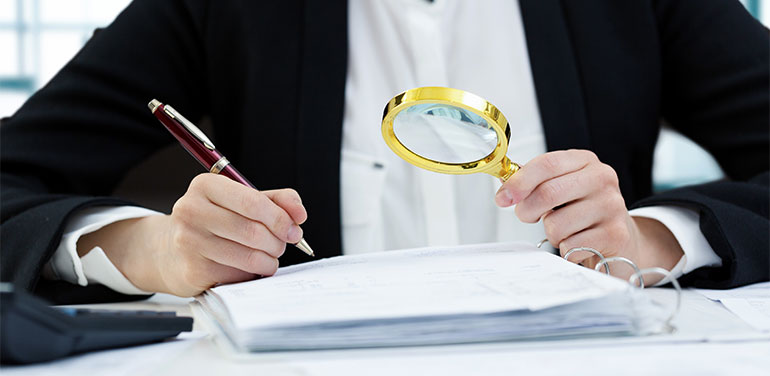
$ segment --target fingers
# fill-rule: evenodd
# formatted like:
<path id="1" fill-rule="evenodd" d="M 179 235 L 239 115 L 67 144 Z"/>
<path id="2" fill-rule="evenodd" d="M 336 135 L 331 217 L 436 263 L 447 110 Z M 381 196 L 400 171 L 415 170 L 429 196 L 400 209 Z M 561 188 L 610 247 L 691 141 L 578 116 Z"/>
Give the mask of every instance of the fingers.
<path id="1" fill-rule="evenodd" d="M 558 206 L 586 197 L 595 190 L 595 180 L 590 171 L 586 171 L 587 167 L 576 172 L 570 173 L 545 181 L 538 186 L 525 198 L 519 202 L 515 209 L 516 216 L 523 222 L 528 223 L 535 223 L 539 221 L 542 216 Z"/>
<path id="2" fill-rule="evenodd" d="M 307 213 L 303 205 L 299 195 L 294 189 L 281 189 L 275 190 L 263 191 L 263 193 L 269 197 L 272 201 L 285 210 L 296 224 L 303 224 L 307 219 Z"/>
<path id="3" fill-rule="evenodd" d="M 636 252 L 638 248 L 632 229 L 623 217 L 610 217 L 610 218 L 582 231 L 571 235 L 557 244 L 562 256 L 574 248 L 585 247 L 590 247 L 601 253 L 603 257 L 623 256 L 636 262 L 638 258 Z M 578 251 L 569 256 L 569 261 L 592 268 L 599 262 L 600 258 L 589 251 Z M 621 264 L 620 270 L 613 270 L 613 275 L 627 277 L 630 270 L 626 265 Z"/>
<path id="4" fill-rule="evenodd" d="M 205 286 L 206 289 L 218 284 L 234 283 L 252 280 L 258 277 L 258 273 L 254 274 L 235 268 L 213 262 L 207 262 L 203 271 L 202 272 L 215 277 L 213 282 L 209 286 Z"/>
<path id="5" fill-rule="evenodd" d="M 543 218 L 543 224 L 546 235 L 550 243 L 557 246 L 563 241 L 571 236 L 591 227 L 595 226 L 605 219 L 606 212 L 598 210 L 594 207 L 594 203 L 588 200 L 579 200 L 559 209 L 546 214 Z"/>
<path id="6" fill-rule="evenodd" d="M 274 197 L 280 197 L 282 206 L 280 206 L 264 193 L 245 186 L 226 177 L 213 174 L 201 174 L 191 182 L 190 189 L 198 191 L 210 201 L 216 205 L 232 211 L 251 220 L 262 223 L 279 239 L 285 242 L 296 243 L 302 238 L 302 231 L 288 211 L 292 213 L 298 219 L 304 220 L 306 216 L 304 208 L 299 200 L 292 198 L 292 194 L 286 192 L 275 194 Z"/>
<path id="7" fill-rule="evenodd" d="M 586 150 L 568 150 L 566 151 L 557 151 L 546 153 L 535 158 L 530 161 L 508 180 L 505 182 L 498 192 L 496 199 L 497 204 L 504 207 L 516 204 L 525 198 L 529 196 L 532 191 L 542 183 L 546 181 L 565 174 L 579 170 L 587 166 L 589 163 L 598 162 L 598 159 L 594 153 Z"/>
<path id="8" fill-rule="evenodd" d="M 274 275 L 280 265 L 277 257 L 256 249 L 251 249 L 235 242 L 213 236 L 212 242 L 214 246 L 201 248 L 201 254 L 208 259 L 219 264 L 240 270 L 248 273 L 252 275 L 269 276 Z M 226 282 L 223 280 L 218 282 Z"/>
<path id="9" fill-rule="evenodd" d="M 594 248 L 605 256 L 606 249 L 603 245 L 604 239 L 602 232 L 599 228 L 590 228 L 575 234 L 557 244 L 562 257 L 573 248 L 587 247 Z M 588 251 L 578 251 L 572 253 L 568 259 L 568 261 L 575 263 L 583 263 L 592 258 L 596 257 L 594 254 Z"/>
<path id="10" fill-rule="evenodd" d="M 614 200 L 615 197 L 621 198 L 617 175 L 612 167 L 600 162 L 592 152 L 574 151 L 548 153 L 545 155 L 555 155 L 547 165 L 557 167 L 546 167 L 543 159 L 536 159 L 525 166 L 530 168 L 540 166 L 544 169 L 551 168 L 551 172 L 570 167 L 583 166 L 575 170 L 559 175 L 540 182 L 532 189 L 527 188 L 529 193 L 516 201 L 517 205 L 515 211 L 518 218 L 525 223 L 535 223 L 554 208 L 560 207 L 582 199 L 593 199 L 601 203 L 608 197 Z M 512 179 L 521 172 L 521 180 L 531 181 L 533 176 L 549 176 L 553 174 L 532 169 L 525 171 L 523 167 Z M 505 195 L 511 187 L 504 185 L 500 190 L 496 199 L 498 205 L 502 201 L 500 197 Z M 601 206 L 595 210 L 602 210 Z M 588 163 L 577 162 L 581 160 Z"/>
<path id="11" fill-rule="evenodd" d="M 209 287 L 219 283 L 228 283 L 249 280 L 259 276 L 266 276 L 273 275 L 278 267 L 278 259 L 265 252 L 249 248 L 237 243 L 200 230 L 187 223 L 181 222 L 176 224 L 173 236 L 170 240 L 171 252 L 165 252 L 168 267 L 162 274 L 168 288 L 168 292 L 183 296 L 188 296 L 197 294 Z"/>
<path id="12" fill-rule="evenodd" d="M 172 293 L 181 296 L 192 296 L 197 295 L 210 288 L 218 284 L 241 282 L 256 279 L 257 275 L 201 258 L 195 262 L 191 262 L 186 265 L 179 281 L 179 286 L 173 289 Z"/>
<path id="13" fill-rule="evenodd" d="M 261 222 L 255 221 L 228 210 L 215 205 L 211 205 L 205 214 L 208 219 L 208 225 L 206 230 L 217 237 L 234 242 L 251 249 L 260 250 L 276 258 L 280 257 L 284 253 L 286 246 L 286 242 L 277 237 Z"/>
<path id="14" fill-rule="evenodd" d="M 639 253 L 639 239 L 637 227 L 629 215 L 619 188 L 618 177 L 613 168 L 601 162 L 593 152 L 582 150 L 569 150 L 546 153 L 532 160 L 503 184 L 496 197 L 498 205 L 505 206 L 516 204 L 515 213 L 522 222 L 534 223 L 542 219 L 546 235 L 550 243 L 558 246 L 562 256 L 574 248 L 587 247 L 595 249 L 605 257 L 621 255 L 635 261 Z M 599 257 L 588 251 L 577 251 L 570 255 L 569 261 L 593 267 L 599 261 Z"/>
<path id="15" fill-rule="evenodd" d="M 269 276 L 275 273 L 279 265 L 278 258 L 284 253 L 287 242 L 296 243 L 302 238 L 302 231 L 297 224 L 307 220 L 307 214 L 297 193 L 290 189 L 260 192 L 223 176 L 208 173 L 197 176 L 190 184 L 187 192 L 177 201 L 167 222 L 160 246 L 156 247 L 159 261 L 157 265 L 165 265 L 158 273 L 162 280 L 158 283 L 163 291 L 185 296 L 194 295 L 218 283 L 227 283 L 252 279 L 256 276 Z"/>

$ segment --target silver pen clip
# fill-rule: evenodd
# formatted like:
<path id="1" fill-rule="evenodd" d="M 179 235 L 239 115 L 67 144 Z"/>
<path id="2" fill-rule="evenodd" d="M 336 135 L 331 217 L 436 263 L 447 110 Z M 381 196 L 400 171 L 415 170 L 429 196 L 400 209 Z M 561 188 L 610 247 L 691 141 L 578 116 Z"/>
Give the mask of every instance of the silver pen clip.
<path id="1" fill-rule="evenodd" d="M 174 109 L 169 105 L 165 105 L 164 110 L 168 116 L 177 120 L 193 135 L 200 141 L 202 142 L 204 146 L 210 150 L 215 150 L 215 146 L 201 130 Z"/>

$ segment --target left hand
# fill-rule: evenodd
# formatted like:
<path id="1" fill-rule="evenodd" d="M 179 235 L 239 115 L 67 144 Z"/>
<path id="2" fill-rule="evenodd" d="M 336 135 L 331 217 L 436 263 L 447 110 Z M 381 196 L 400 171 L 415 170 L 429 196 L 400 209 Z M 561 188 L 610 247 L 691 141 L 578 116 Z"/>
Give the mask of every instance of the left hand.
<path id="1" fill-rule="evenodd" d="M 684 254 L 672 233 L 662 224 L 656 220 L 630 217 L 620 190 L 617 174 L 612 167 L 601 162 L 593 152 L 586 150 L 567 150 L 546 153 L 533 159 L 506 181 L 497 193 L 495 200 L 500 207 L 516 205 L 515 214 L 524 223 L 536 223 L 542 219 L 548 241 L 560 250 L 562 256 L 574 247 L 591 247 L 602 253 L 605 257 L 622 256 L 634 261 L 640 269 L 655 266 L 671 270 Z M 587 252 L 576 252 L 570 256 L 570 261 L 593 268 L 600 259 Z M 618 277 L 629 277 L 631 272 L 630 268 L 620 268 L 627 271 Z M 647 284 L 655 283 L 656 279 L 644 279 Z"/>

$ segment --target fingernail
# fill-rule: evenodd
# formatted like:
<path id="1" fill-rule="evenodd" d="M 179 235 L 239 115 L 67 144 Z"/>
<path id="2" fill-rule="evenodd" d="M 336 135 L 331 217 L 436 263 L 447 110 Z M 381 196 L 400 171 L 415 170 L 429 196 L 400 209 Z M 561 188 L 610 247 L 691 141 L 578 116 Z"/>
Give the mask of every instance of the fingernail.
<path id="1" fill-rule="evenodd" d="M 511 205 L 512 205 L 512 203 L 513 199 L 511 194 L 507 189 L 501 188 L 497 193 L 495 197 L 495 201 L 498 206 L 503 207 L 507 207 Z"/>
<path id="2" fill-rule="evenodd" d="M 302 237 L 302 230 L 299 226 L 295 225 L 292 225 L 289 230 L 287 236 L 288 240 L 292 243 L 296 243 L 299 242 Z"/>

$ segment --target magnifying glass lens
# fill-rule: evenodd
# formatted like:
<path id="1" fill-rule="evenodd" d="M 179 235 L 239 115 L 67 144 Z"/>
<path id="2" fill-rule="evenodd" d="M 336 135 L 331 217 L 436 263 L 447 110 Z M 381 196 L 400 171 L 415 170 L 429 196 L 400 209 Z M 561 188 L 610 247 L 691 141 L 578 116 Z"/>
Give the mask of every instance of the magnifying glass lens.
<path id="1" fill-rule="evenodd" d="M 443 87 L 420 87 L 405 91 L 393 97 L 386 105 L 383 115 L 381 132 L 385 141 L 396 154 L 409 163 L 433 172 L 456 174 L 487 173 L 504 181 L 517 171 L 519 166 L 511 161 L 506 155 L 511 133 L 508 122 L 502 112 L 489 102 L 474 94 L 458 89 Z"/>
<path id="2" fill-rule="evenodd" d="M 498 143 L 497 134 L 487 121 L 480 116 L 466 109 L 446 104 L 434 103 L 421 103 L 410 106 L 397 114 L 393 123 L 393 131 L 397 139 L 410 151 L 425 158 L 444 163 L 465 163 L 480 160 L 491 154 L 495 149 Z"/>

